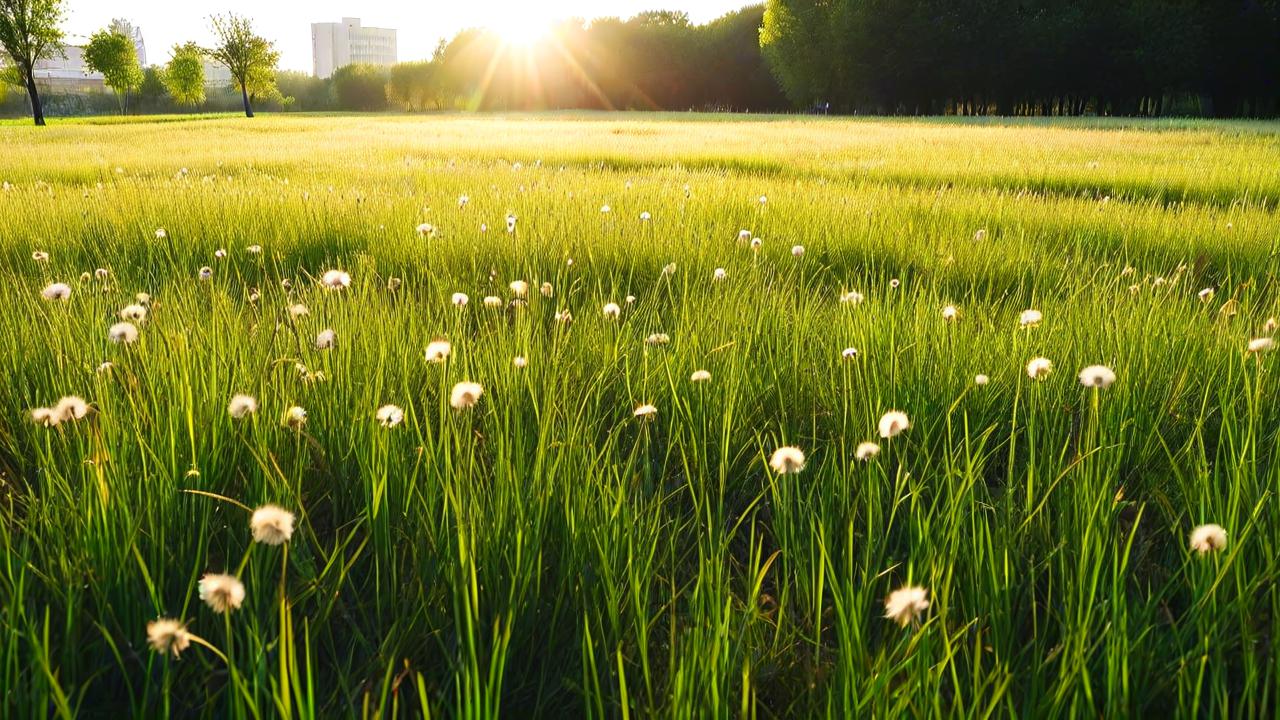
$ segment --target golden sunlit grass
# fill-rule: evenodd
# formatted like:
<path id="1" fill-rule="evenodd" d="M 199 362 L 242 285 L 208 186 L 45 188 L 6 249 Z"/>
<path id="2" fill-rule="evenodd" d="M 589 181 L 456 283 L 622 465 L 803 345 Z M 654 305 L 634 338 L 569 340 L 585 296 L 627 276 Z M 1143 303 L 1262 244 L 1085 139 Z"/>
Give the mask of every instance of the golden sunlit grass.
<path id="1" fill-rule="evenodd" d="M 1267 715 L 1277 691 L 1275 633 L 1279 392 L 1274 372 L 1280 147 L 1275 124 L 1099 121 L 903 121 L 673 115 L 204 118 L 188 122 L 56 122 L 45 130 L 0 123 L 0 258 L 6 314 L 0 324 L 0 545 L 0 689 L 13 716 L 521 716 L 1020 716 Z"/>

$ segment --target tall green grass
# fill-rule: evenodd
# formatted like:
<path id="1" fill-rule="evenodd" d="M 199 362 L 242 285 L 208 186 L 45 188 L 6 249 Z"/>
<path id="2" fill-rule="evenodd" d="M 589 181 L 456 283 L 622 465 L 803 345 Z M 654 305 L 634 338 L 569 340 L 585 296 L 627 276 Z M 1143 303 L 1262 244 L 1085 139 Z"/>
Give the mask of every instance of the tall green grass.
<path id="1" fill-rule="evenodd" d="M 1280 153 L 1274 125 L 896 122 L 559 115 L 514 117 L 213 119 L 179 123 L 0 127 L 0 267 L 6 311 L 0 330 L 0 688 L 9 716 L 397 717 L 424 716 L 996 716 L 1273 715 L 1277 702 L 1277 400 L 1276 356 L 1244 351 L 1278 308 L 1275 282 Z M 243 608 L 223 617 L 199 602 L 196 583 L 205 572 L 237 572 L 248 590 Z M 286 547 L 252 543 L 247 510 L 268 502 L 297 513 L 297 530 Z M 223 655 L 195 644 L 175 660 L 147 648 L 146 623 L 178 617 Z M 929 612 L 904 628 L 882 617 L 887 593 L 909 583 L 929 589 Z M 913 424 L 867 463 L 853 456 L 887 409 L 907 411 Z M 113 345 L 106 330 L 138 291 L 153 298 L 137 344 Z M 92 402 L 88 417 L 50 429 L 31 422 L 30 411 L 72 393 Z M 1199 557 L 1187 545 L 1191 528 L 1211 521 L 1229 532 L 1225 550 Z M 775 475 L 766 460 L 782 444 L 801 447 L 809 462 L 797 475 Z M 1092 363 L 1113 367 L 1119 380 L 1106 390 L 1081 387 L 1075 372 Z M 450 409 L 449 388 L 462 379 L 484 384 L 477 407 Z M 232 394 L 257 396 L 258 414 L 237 422 L 226 411 Z M 448 364 L 427 364 L 425 344 L 442 335 L 454 344 Z M 330 267 L 351 273 L 351 288 L 328 292 L 315 282 Z M 388 402 L 405 409 L 403 425 L 380 428 L 373 413 Z M 1023 369 L 1032 356 L 1050 357 L 1056 370 L 1037 383 Z M 54 280 L 72 284 L 68 302 L 43 301 L 40 290 Z M 301 432 L 280 425 L 292 404 L 308 411 Z M 531 284 L 527 303 L 511 303 L 513 279 Z M 1043 310 L 1040 326 L 1019 328 L 1020 310 Z M 313 349 L 316 333 L 336 330 L 334 350 Z M 764 241 L 758 252 L 736 238 L 744 227 Z M 659 408 L 653 422 L 631 416 L 643 402 Z M 838 302 L 847 289 L 866 294 L 859 305 Z"/>

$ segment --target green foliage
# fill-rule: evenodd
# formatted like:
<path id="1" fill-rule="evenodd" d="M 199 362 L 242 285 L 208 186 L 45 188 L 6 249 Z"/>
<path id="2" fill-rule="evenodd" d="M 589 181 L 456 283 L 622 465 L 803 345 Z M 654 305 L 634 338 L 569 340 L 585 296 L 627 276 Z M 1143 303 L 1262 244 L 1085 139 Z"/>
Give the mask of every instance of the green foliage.
<path id="1" fill-rule="evenodd" d="M 272 97 L 276 91 L 274 83 L 279 54 L 272 43 L 254 32 L 251 20 L 234 14 L 210 17 L 212 28 L 219 44 L 206 52 L 209 56 L 229 69 L 236 87 L 242 94 L 245 114 L 249 117 L 253 116 L 251 97 Z"/>
<path id="2" fill-rule="evenodd" d="M 177 104 L 187 106 L 197 106 L 203 104 L 206 98 L 204 64 L 204 53 L 195 43 L 189 42 L 182 45 L 174 45 L 164 76 L 165 88 L 170 96 Z"/>
<path id="3" fill-rule="evenodd" d="M 1280 354 L 1245 351 L 1279 311 L 1280 124 L 1109 120 L 912 121 L 561 113 L 548 116 L 339 117 L 65 122 L 52 134 L 0 123 L 1 267 L 0 354 L 0 686 L 11 717 L 806 717 L 865 718 L 1270 717 L 1277 694 L 1280 516 Z M 297 513 L 287 546 L 253 543 L 248 510 L 267 502 Z M 200 599 L 200 577 L 225 571 L 244 581 L 243 606 L 224 617 Z M 908 582 L 928 589 L 928 613 L 904 628 L 884 618 L 886 595 Z M 198 637 L 178 660 L 147 648 L 147 622 L 175 617 Z M 106 334 L 139 291 L 151 296 L 134 344 L 110 343 Z M 73 394 L 90 403 L 85 417 L 44 428 L 30 414 Z M 1209 521 L 1227 528 L 1226 549 L 1201 556 L 1187 545 L 1191 528 Z M 799 475 L 774 474 L 767 459 L 782 444 L 801 447 L 808 461 Z M 1108 389 L 1082 388 L 1075 374 L 1095 362 L 1113 367 L 1119 379 Z M 450 387 L 469 379 L 485 389 L 470 411 L 450 408 Z M 907 412 L 911 428 L 880 439 L 876 421 L 889 408 Z M 447 363 L 427 363 L 425 344 L 442 335 L 454 344 Z M 257 397 L 258 413 L 236 420 L 227 407 L 237 392 Z M 351 287 L 334 291 L 316 281 L 334 267 L 350 273 Z M 404 422 L 383 428 L 374 413 L 388 402 L 403 408 Z M 1054 361 L 1050 376 L 1033 382 L 1024 367 L 1036 355 Z M 67 301 L 40 297 L 52 281 L 71 285 Z M 282 426 L 290 406 L 307 410 L 301 429 Z M 1043 311 L 1038 327 L 1018 326 L 1024 308 Z M 857 460 L 862 441 L 879 442 L 879 456 Z M 315 347 L 323 329 L 338 335 L 331 350 Z M 642 402 L 658 408 L 649 422 L 632 416 Z"/>
<path id="4" fill-rule="evenodd" d="M 435 73 L 437 65 L 429 61 L 397 63 L 389 69 L 386 84 L 386 97 L 388 102 L 402 109 L 410 111 L 422 111 L 434 106 L 439 107 L 439 99 L 440 93 Z"/>
<path id="5" fill-rule="evenodd" d="M 65 11 L 63 0 L 0 0 L 0 46 L 12 61 L 21 83 L 26 89 L 31 103 L 34 123 L 39 126 L 45 124 L 40 97 L 34 83 L 34 67 L 39 60 L 49 58 L 61 52 L 62 31 L 60 27 Z"/>
<path id="6" fill-rule="evenodd" d="M 373 111 L 387 109 L 387 92 L 388 72 L 384 67 L 368 64 L 350 64 L 335 71 L 332 78 L 332 84 L 336 105 L 339 109 L 348 110 Z"/>
<path id="7" fill-rule="evenodd" d="M 138 60 L 133 40 L 124 34 L 113 29 L 104 29 L 93 34 L 84 50 L 84 58 L 87 66 L 103 75 L 105 85 L 113 89 L 122 99 L 121 110 L 127 112 L 127 95 L 142 85 L 144 76 Z"/>

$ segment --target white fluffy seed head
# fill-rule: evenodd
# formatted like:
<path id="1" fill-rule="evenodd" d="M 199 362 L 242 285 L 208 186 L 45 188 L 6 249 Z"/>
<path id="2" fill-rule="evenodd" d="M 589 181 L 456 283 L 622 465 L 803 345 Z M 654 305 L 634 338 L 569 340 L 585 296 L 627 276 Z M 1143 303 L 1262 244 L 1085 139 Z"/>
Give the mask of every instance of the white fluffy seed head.
<path id="1" fill-rule="evenodd" d="M 855 451 L 855 456 L 858 461 L 868 461 L 874 458 L 880 453 L 880 446 L 874 442 L 867 441 L 859 444 Z"/>
<path id="2" fill-rule="evenodd" d="M 119 344 L 129 344 L 135 342 L 138 337 L 138 330 L 136 326 L 129 322 L 119 322 L 112 325 L 108 331 L 108 337 L 111 342 Z"/>
<path id="3" fill-rule="evenodd" d="M 892 592 L 885 600 L 885 618 L 897 622 L 900 626 L 904 627 L 921 617 L 930 606 L 927 589 L 917 586 L 905 586 Z"/>
<path id="4" fill-rule="evenodd" d="M 1247 346 L 1248 352 L 1255 353 L 1259 353 L 1272 350 L 1275 346 L 1275 342 L 1272 338 L 1266 337 L 1255 338 L 1250 340 Z"/>
<path id="5" fill-rule="evenodd" d="M 42 290 L 41 295 L 44 300 L 53 301 L 63 301 L 69 299 L 71 292 L 71 288 L 67 283 L 56 282 L 48 285 Z"/>
<path id="6" fill-rule="evenodd" d="M 515 356 L 513 359 L 513 366 L 517 369 L 522 369 L 526 367 L 528 363 L 527 359 L 523 356 Z"/>
<path id="7" fill-rule="evenodd" d="M 1101 365 L 1092 365 L 1086 367 L 1081 370 L 1078 376 L 1080 383 L 1086 387 L 1103 388 L 1109 387 L 1116 379 L 1116 375 L 1109 367 Z"/>
<path id="8" fill-rule="evenodd" d="M 467 294 L 460 292 L 452 293 L 451 300 L 451 304 L 459 308 L 465 307 L 469 301 Z"/>
<path id="9" fill-rule="evenodd" d="M 286 411 L 282 418 L 282 426 L 294 429 L 299 429 L 303 427 L 307 420 L 307 414 L 304 408 L 297 406 L 291 406 Z"/>
<path id="10" fill-rule="evenodd" d="M 617 303 L 609 302 L 604 305 L 602 312 L 603 316 L 610 319 L 614 319 L 619 317 L 621 313 L 621 308 Z"/>
<path id="11" fill-rule="evenodd" d="M 1041 311 L 1034 309 L 1027 309 L 1022 311 L 1019 317 L 1019 323 L 1021 327 L 1031 327 L 1040 324 L 1043 319 L 1043 315 Z"/>
<path id="12" fill-rule="evenodd" d="M 392 404 L 387 404 L 380 407 L 376 412 L 375 416 L 379 424 L 385 428 L 391 428 L 400 424 L 404 418 L 404 411 L 396 405 Z"/>
<path id="13" fill-rule="evenodd" d="M 452 350 L 451 344 L 448 340 L 441 338 L 437 338 L 428 343 L 425 352 L 425 356 L 428 363 L 442 363 L 446 361 L 450 355 Z"/>
<path id="14" fill-rule="evenodd" d="M 1194 528 L 1189 537 L 1190 549 L 1200 555 L 1217 552 L 1225 548 L 1227 541 L 1227 534 L 1224 528 L 1216 524 L 1204 524 Z"/>
<path id="15" fill-rule="evenodd" d="M 769 462 L 770 467 L 778 474 L 795 474 L 803 470 L 806 464 L 805 454 L 796 446 L 783 446 L 776 449 L 771 456 Z"/>
<path id="16" fill-rule="evenodd" d="M 494 309 L 501 308 L 504 303 L 500 297 L 496 296 L 487 296 L 483 298 L 483 304 L 485 308 Z"/>
<path id="17" fill-rule="evenodd" d="M 450 404 L 456 410 L 465 410 L 475 406 L 483 393 L 483 387 L 478 383 L 465 381 L 454 384 L 450 396 Z"/>
<path id="18" fill-rule="evenodd" d="M 528 293 L 528 283 L 522 280 L 514 280 L 509 284 L 509 288 L 515 297 L 525 297 Z"/>
<path id="19" fill-rule="evenodd" d="M 211 573 L 203 576 L 198 584 L 199 597 L 216 613 L 226 613 L 240 608 L 245 597 L 245 588 L 241 581 L 234 576 L 227 574 L 215 574 Z"/>
<path id="20" fill-rule="evenodd" d="M 727 272 L 725 268 L 715 268 L 713 272 L 713 279 L 716 281 L 722 281 L 727 279 Z"/>
<path id="21" fill-rule="evenodd" d="M 853 347 L 848 347 L 842 350 L 841 355 L 842 359 L 847 360 L 852 360 L 857 358 L 859 353 L 857 349 Z"/>
<path id="22" fill-rule="evenodd" d="M 228 405 L 228 413 L 234 419 L 242 419 L 257 412 L 258 406 L 256 399 L 253 396 L 245 394 L 237 394 L 232 397 Z"/>
<path id="23" fill-rule="evenodd" d="M 975 375 L 974 384 L 978 386 L 984 386 L 988 384 L 990 380 L 988 376 L 984 374 Z"/>
<path id="24" fill-rule="evenodd" d="M 123 320 L 134 322 L 142 322 L 147 318 L 148 311 L 144 304 L 131 304 L 126 306 L 119 311 L 118 316 Z"/>
<path id="25" fill-rule="evenodd" d="M 1197 293 L 1198 298 L 1203 302 L 1207 302 L 1211 300 L 1214 296 L 1215 292 L 1213 288 L 1204 288 Z"/>
<path id="26" fill-rule="evenodd" d="M 549 282 L 543 282 L 540 287 L 540 294 L 544 297 L 548 298 L 553 297 L 554 293 L 554 286 Z"/>
<path id="27" fill-rule="evenodd" d="M 1026 367 L 1026 372 L 1029 378 L 1036 380 L 1042 380 L 1048 377 L 1053 368 L 1053 364 L 1049 359 L 1042 357 L 1037 357 L 1030 360 Z"/>
<path id="28" fill-rule="evenodd" d="M 149 646 L 156 652 L 163 654 L 172 654 L 175 658 L 190 645 L 190 633 L 188 633 L 184 624 L 177 620 L 165 618 L 161 618 L 147 623 L 147 637 Z"/>
<path id="29" fill-rule="evenodd" d="M 212 278 L 213 273 L 212 268 L 205 266 L 198 271 L 198 275 L 199 279 L 204 280 L 208 280 Z"/>
<path id="30" fill-rule="evenodd" d="M 654 333 L 645 338 L 645 344 L 651 346 L 660 346 L 670 344 L 670 336 L 665 333 Z"/>
<path id="31" fill-rule="evenodd" d="M 658 410 L 654 404 L 643 404 L 636 407 L 633 412 L 633 416 L 645 420 L 655 420 Z"/>
<path id="32" fill-rule="evenodd" d="M 951 321 L 957 320 L 959 316 L 959 312 L 957 307 L 953 305 L 947 305 L 942 308 L 941 314 L 944 320 Z"/>
<path id="33" fill-rule="evenodd" d="M 842 304 L 858 305 L 862 303 L 865 299 L 863 294 L 855 290 L 842 292 L 839 299 Z"/>
<path id="34" fill-rule="evenodd" d="M 251 533 L 254 541 L 268 545 L 278 546 L 289 541 L 294 531 L 295 517 L 292 513 L 278 506 L 272 505 L 263 505 L 254 510 L 250 522 Z"/>
<path id="35" fill-rule="evenodd" d="M 896 410 L 890 410 L 882 415 L 878 423 L 878 431 L 881 438 L 888 439 L 894 437 L 910 427 L 909 417 L 903 412 Z"/>
<path id="36" fill-rule="evenodd" d="M 317 334 L 314 345 L 317 350 L 325 350 L 332 349 L 336 343 L 336 332 L 331 329 L 325 329 Z"/>
<path id="37" fill-rule="evenodd" d="M 351 282 L 351 278 L 349 274 L 341 270 L 333 269 L 325 272 L 321 277 L 321 285 L 329 290 L 341 290 L 350 286 Z"/>
<path id="38" fill-rule="evenodd" d="M 711 380 L 711 375 L 709 371 L 700 369 L 693 372 L 690 377 L 690 382 L 699 383 L 706 382 Z"/>
<path id="39" fill-rule="evenodd" d="M 296 303 L 286 308 L 291 319 L 298 319 L 309 315 L 309 310 L 303 303 Z"/>

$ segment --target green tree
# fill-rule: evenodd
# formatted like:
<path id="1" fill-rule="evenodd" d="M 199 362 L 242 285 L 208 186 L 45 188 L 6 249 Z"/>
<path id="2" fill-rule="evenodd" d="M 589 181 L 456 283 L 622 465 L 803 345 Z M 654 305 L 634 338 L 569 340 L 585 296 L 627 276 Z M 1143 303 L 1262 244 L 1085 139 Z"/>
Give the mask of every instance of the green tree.
<path id="1" fill-rule="evenodd" d="M 204 65 L 203 67 L 204 52 L 194 43 L 189 42 L 183 45 L 175 45 L 163 76 L 165 87 L 169 95 L 177 104 L 191 107 L 203 104 L 206 99 Z"/>
<path id="2" fill-rule="evenodd" d="M 122 113 L 127 113 L 130 93 L 140 87 L 144 79 L 143 73 L 138 61 L 136 49 L 131 38 L 115 30 L 105 29 L 94 33 L 84 51 L 84 58 L 88 67 L 104 76 L 104 84 L 113 89 L 120 100 Z"/>
<path id="3" fill-rule="evenodd" d="M 434 99 L 435 65 L 428 61 L 397 63 L 390 68 L 386 85 L 386 93 L 388 101 L 406 110 L 413 111 L 425 110 Z"/>
<path id="4" fill-rule="evenodd" d="M 213 30 L 218 39 L 218 45 L 207 52 L 210 57 L 227 67 L 230 72 L 236 87 L 240 90 L 246 117 L 254 117 L 250 100 L 251 96 L 267 96 L 269 88 L 274 90 L 275 72 L 279 59 L 279 53 L 271 42 L 254 33 L 250 19 L 232 14 L 213 16 L 211 22 Z"/>
<path id="5" fill-rule="evenodd" d="M 372 111 L 385 110 L 387 106 L 387 72 L 385 68 L 369 64 L 352 64 L 339 68 L 334 74 L 332 80 L 335 99 L 339 108 L 345 110 Z"/>
<path id="6" fill-rule="evenodd" d="M 63 0 L 0 0 L 0 45 L 12 60 L 20 80 L 28 95 L 35 125 L 42 127 L 45 123 L 42 105 L 34 78 L 34 70 L 37 62 L 61 52 L 60 42 L 63 34 L 59 26 L 64 14 Z"/>

